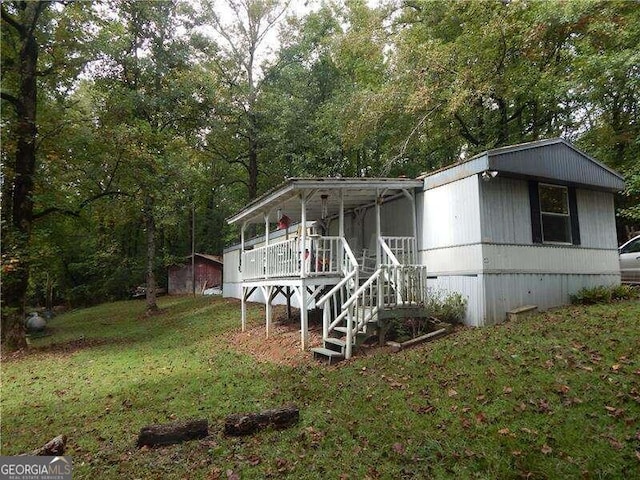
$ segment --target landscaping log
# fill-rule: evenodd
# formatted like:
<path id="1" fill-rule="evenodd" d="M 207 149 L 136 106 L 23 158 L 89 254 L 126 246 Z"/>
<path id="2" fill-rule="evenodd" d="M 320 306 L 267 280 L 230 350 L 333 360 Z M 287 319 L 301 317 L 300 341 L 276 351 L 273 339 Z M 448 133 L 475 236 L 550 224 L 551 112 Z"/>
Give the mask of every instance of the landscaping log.
<path id="1" fill-rule="evenodd" d="M 139 448 L 143 446 L 168 445 L 189 440 L 204 438 L 208 435 L 208 422 L 205 418 L 204 420 L 196 420 L 180 421 L 159 425 L 151 425 L 143 427 L 140 431 L 137 442 Z"/>
<path id="2" fill-rule="evenodd" d="M 280 408 L 267 410 L 258 413 L 234 414 L 227 416 L 224 427 L 224 435 L 239 436 L 252 434 L 259 430 L 269 427 L 280 429 L 287 428 L 298 422 L 299 418 L 299 409 L 295 406 L 288 406 Z"/>
<path id="3" fill-rule="evenodd" d="M 54 438 L 41 447 L 27 454 L 21 454 L 21 455 L 44 456 L 63 456 L 66 447 L 66 443 L 67 439 L 65 435 L 59 435 Z"/>

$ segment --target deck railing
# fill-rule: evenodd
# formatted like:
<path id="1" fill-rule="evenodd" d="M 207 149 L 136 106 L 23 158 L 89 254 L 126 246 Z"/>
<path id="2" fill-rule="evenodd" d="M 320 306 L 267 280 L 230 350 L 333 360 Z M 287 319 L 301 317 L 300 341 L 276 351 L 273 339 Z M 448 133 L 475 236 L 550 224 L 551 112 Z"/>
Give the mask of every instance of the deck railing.
<path id="1" fill-rule="evenodd" d="M 304 268 L 306 276 L 333 275 L 342 275 L 345 261 L 347 260 L 343 238 L 338 236 L 313 237 L 309 236 L 302 257 L 301 255 L 302 245 L 299 237 L 259 247 L 246 251 L 242 255 L 242 275 L 245 280 L 268 278 L 296 277 L 301 275 L 301 258 L 304 258 Z"/>
<path id="2" fill-rule="evenodd" d="M 415 264 L 416 262 L 416 241 L 415 237 L 401 237 L 383 236 L 381 239 L 383 243 L 387 245 L 389 249 L 400 264 L 406 265 Z M 387 261 L 383 258 L 382 264 L 387 264 L 392 262 Z"/>

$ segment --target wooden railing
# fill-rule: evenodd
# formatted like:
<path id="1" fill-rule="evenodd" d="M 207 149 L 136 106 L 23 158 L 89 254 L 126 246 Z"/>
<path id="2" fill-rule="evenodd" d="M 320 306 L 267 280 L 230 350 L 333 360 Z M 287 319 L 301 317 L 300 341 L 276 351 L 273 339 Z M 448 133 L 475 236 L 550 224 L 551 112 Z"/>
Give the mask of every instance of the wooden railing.
<path id="1" fill-rule="evenodd" d="M 302 266 L 301 259 L 304 259 L 304 272 L 306 276 L 331 275 L 342 275 L 346 256 L 344 245 L 347 243 L 341 236 L 330 237 L 309 237 L 303 255 L 301 255 L 302 246 L 299 237 L 259 247 L 243 252 L 242 261 L 242 275 L 245 280 L 255 279 L 291 277 L 302 276 Z"/>
<path id="2" fill-rule="evenodd" d="M 415 237 L 398 237 L 384 236 L 381 237 L 382 243 L 387 245 L 389 250 L 391 251 L 400 264 L 407 265 L 416 264 L 417 257 L 416 256 L 416 241 Z M 384 261 L 384 257 L 383 259 L 382 264 L 387 264 L 392 262 Z"/>

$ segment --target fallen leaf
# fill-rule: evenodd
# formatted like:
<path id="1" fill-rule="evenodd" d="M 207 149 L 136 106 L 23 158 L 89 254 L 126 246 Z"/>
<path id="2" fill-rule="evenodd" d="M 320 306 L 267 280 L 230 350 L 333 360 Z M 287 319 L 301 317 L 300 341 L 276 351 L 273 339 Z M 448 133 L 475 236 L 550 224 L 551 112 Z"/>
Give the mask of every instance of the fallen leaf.
<path id="1" fill-rule="evenodd" d="M 511 387 L 505 386 L 503 389 L 503 393 L 505 394 L 509 394 L 512 393 L 513 389 Z"/>
<path id="2" fill-rule="evenodd" d="M 453 397 L 458 395 L 458 392 L 452 388 L 447 391 L 449 397 Z"/>
<path id="3" fill-rule="evenodd" d="M 237 473 L 230 469 L 227 469 L 226 471 L 227 479 L 230 480 L 240 480 L 240 476 Z"/>
<path id="4" fill-rule="evenodd" d="M 477 401 L 481 401 L 485 400 L 485 395 L 481 394 L 477 396 L 476 395 L 476 399 Z"/>
<path id="5" fill-rule="evenodd" d="M 486 420 L 486 415 L 482 412 L 480 412 L 475 415 L 476 421 L 476 422 L 480 424 L 485 422 Z"/>
<path id="6" fill-rule="evenodd" d="M 516 456 L 520 456 L 522 453 L 522 451 L 520 450 L 515 450 L 511 452 L 512 454 L 512 455 Z"/>
<path id="7" fill-rule="evenodd" d="M 405 448 L 403 444 L 399 443 L 394 443 L 392 448 L 394 452 L 400 455 L 403 455 L 405 452 Z"/>
<path id="8" fill-rule="evenodd" d="M 510 432 L 509 428 L 503 428 L 497 431 L 501 435 L 506 435 L 510 434 Z"/>
<path id="9" fill-rule="evenodd" d="M 617 372 L 620 368 L 621 367 L 620 364 L 615 364 L 611 366 L 611 370 L 615 371 Z"/>
<path id="10" fill-rule="evenodd" d="M 551 453 L 553 450 L 551 447 L 545 444 L 544 444 L 541 449 L 541 452 L 546 455 Z"/>

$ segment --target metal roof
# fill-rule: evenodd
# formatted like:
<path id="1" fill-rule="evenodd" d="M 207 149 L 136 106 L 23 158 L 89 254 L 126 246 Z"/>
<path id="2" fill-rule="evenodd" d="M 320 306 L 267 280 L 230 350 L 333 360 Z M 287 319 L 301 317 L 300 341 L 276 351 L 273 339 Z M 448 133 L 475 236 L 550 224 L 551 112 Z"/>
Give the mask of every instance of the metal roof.
<path id="1" fill-rule="evenodd" d="M 277 210 L 288 216 L 293 223 L 301 220 L 301 195 L 311 198 L 306 207 L 308 220 L 321 219 L 321 196 L 326 195 L 326 203 L 328 216 L 335 216 L 339 210 L 340 200 L 340 192 L 343 192 L 344 204 L 345 211 L 365 205 L 373 203 L 379 193 L 389 197 L 404 189 L 411 190 L 423 186 L 422 180 L 403 178 L 292 178 L 257 198 L 235 214 L 227 219 L 227 223 L 264 223 L 264 215 L 269 214 L 272 223 L 277 221 L 276 214 Z"/>
<path id="2" fill-rule="evenodd" d="M 616 172 L 575 147 L 571 143 L 559 138 L 553 138 L 488 150 L 473 157 L 468 160 L 422 176 L 425 190 L 487 171 L 496 171 L 500 175 L 525 178 L 616 192 L 624 189 L 624 178 Z"/>

